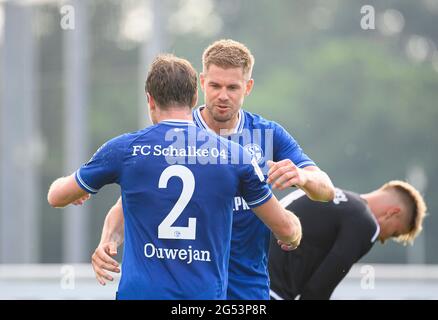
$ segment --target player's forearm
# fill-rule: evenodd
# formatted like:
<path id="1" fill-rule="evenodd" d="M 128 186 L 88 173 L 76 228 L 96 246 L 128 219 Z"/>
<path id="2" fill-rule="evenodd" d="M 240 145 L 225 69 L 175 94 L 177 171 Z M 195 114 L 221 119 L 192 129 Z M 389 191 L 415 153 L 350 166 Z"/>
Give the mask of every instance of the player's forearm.
<path id="1" fill-rule="evenodd" d="M 123 207 L 120 198 L 117 203 L 110 209 L 105 219 L 100 243 L 112 242 L 116 242 L 117 246 L 123 243 L 124 239 L 124 224 Z"/>
<path id="2" fill-rule="evenodd" d="M 274 234 L 276 238 L 287 244 L 295 247 L 298 245 L 301 239 L 301 224 L 298 218 L 291 212 L 283 208 L 274 195 L 273 197 L 260 206 L 252 209 L 253 211 Z"/>
<path id="3" fill-rule="evenodd" d="M 88 193 L 81 189 L 80 189 L 75 181 L 74 174 L 70 175 L 72 176 L 63 177 L 56 179 L 51 185 L 48 192 L 47 198 L 48 202 L 52 207 L 61 208 L 66 206 L 82 197 Z"/>
<path id="4" fill-rule="evenodd" d="M 49 204 L 53 207 L 63 207 L 67 205 L 68 203 L 67 198 L 61 196 L 59 190 L 63 188 L 65 177 L 61 177 L 54 181 L 51 185 L 48 192 L 47 199 Z"/>
<path id="5" fill-rule="evenodd" d="M 333 200 L 335 195 L 335 190 L 333 184 L 330 179 L 328 175 L 324 172 L 320 170 L 306 170 L 307 180 L 305 185 L 300 188 L 307 194 L 307 196 L 311 199 L 315 201 L 321 201 L 325 202 Z"/>
<path id="6" fill-rule="evenodd" d="M 274 233 L 278 239 L 295 247 L 297 247 L 301 241 L 302 235 L 302 231 L 301 224 L 297 216 L 292 212 L 286 209 L 284 209 L 284 214 L 287 220 L 285 226 L 289 225 L 289 228 L 284 229 L 287 230 L 282 234 L 275 234 L 275 231 Z"/>

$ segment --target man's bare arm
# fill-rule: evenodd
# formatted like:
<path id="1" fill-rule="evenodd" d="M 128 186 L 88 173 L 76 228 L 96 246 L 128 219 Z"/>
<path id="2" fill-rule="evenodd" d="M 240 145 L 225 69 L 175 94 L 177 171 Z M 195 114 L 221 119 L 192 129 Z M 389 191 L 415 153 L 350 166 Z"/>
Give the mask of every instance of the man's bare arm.
<path id="1" fill-rule="evenodd" d="M 92 256 L 92 264 L 96 277 L 96 278 L 101 285 L 105 285 L 107 280 L 113 281 L 113 277 L 106 272 L 109 271 L 120 273 L 119 263 L 111 257 L 117 256 L 117 247 L 123 243 L 124 239 L 124 220 L 122 202 L 120 197 L 116 204 L 111 208 L 106 216 L 102 232 L 101 240 L 98 246 Z"/>
<path id="2" fill-rule="evenodd" d="M 301 224 L 298 218 L 290 211 L 282 207 L 274 195 L 272 198 L 260 206 L 252 209 L 257 216 L 267 225 L 274 234 L 279 241 L 279 243 L 285 251 L 287 246 L 290 249 L 295 249 L 300 243 L 302 235 Z"/>
<path id="3" fill-rule="evenodd" d="M 335 193 L 334 187 L 329 177 L 326 173 L 315 166 L 309 166 L 302 169 L 297 167 L 289 158 L 278 162 L 268 161 L 269 169 L 267 182 L 272 184 L 273 188 L 276 189 L 283 190 L 291 186 L 295 186 L 303 190 L 310 199 L 317 201 L 329 201 L 333 200 Z"/>
<path id="4" fill-rule="evenodd" d="M 49 189 L 47 198 L 50 205 L 57 208 L 64 207 L 81 199 L 87 198 L 89 194 L 79 186 L 75 179 L 75 173 L 69 176 L 59 178 L 52 183 Z"/>
<path id="5" fill-rule="evenodd" d="M 119 198 L 115 205 L 110 209 L 105 219 L 104 225 L 102 231 L 101 239 L 100 243 L 111 242 L 115 242 L 119 247 L 123 243 L 124 239 L 124 220 L 122 202 L 121 198 Z"/>
<path id="6" fill-rule="evenodd" d="M 299 186 L 307 195 L 311 199 L 315 201 L 323 201 L 325 202 L 334 200 L 335 192 L 334 186 L 329 177 L 326 173 L 315 166 L 308 166 L 303 169 L 307 174 L 307 182 L 304 186 Z"/>

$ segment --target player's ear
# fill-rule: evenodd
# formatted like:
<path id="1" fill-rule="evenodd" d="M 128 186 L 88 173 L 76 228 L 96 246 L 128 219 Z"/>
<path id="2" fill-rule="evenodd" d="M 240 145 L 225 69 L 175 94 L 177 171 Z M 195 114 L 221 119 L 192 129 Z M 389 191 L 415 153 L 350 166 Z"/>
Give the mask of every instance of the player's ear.
<path id="1" fill-rule="evenodd" d="M 247 81 L 246 86 L 245 95 L 248 96 L 252 90 L 252 89 L 254 85 L 254 78 L 253 80 L 252 78 Z"/>
<path id="2" fill-rule="evenodd" d="M 192 99 L 192 105 L 190 107 L 192 108 L 196 106 L 198 102 L 198 92 L 197 89 Z"/>
<path id="3" fill-rule="evenodd" d="M 147 94 L 147 100 L 149 107 L 151 110 L 155 110 L 156 107 L 154 98 L 148 93 Z"/>
<path id="4" fill-rule="evenodd" d="M 201 72 L 199 75 L 201 89 L 204 93 L 205 78 L 205 76 L 204 72 Z"/>
<path id="5" fill-rule="evenodd" d="M 396 206 L 392 207 L 390 207 L 386 212 L 386 218 L 390 218 L 398 216 L 400 214 L 401 208 Z"/>

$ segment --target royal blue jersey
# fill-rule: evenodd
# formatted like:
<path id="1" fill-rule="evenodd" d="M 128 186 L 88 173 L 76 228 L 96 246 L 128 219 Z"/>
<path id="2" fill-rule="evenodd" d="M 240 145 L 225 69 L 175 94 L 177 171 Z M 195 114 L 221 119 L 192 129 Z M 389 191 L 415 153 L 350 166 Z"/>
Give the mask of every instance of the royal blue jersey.
<path id="1" fill-rule="evenodd" d="M 232 223 L 233 201 L 235 194 L 241 194 L 252 208 L 258 206 L 269 200 L 272 195 L 257 164 L 242 147 L 218 136 L 196 127 L 193 122 L 168 120 L 134 133 L 126 134 L 109 141 L 100 148 L 91 159 L 76 172 L 76 179 L 79 185 L 89 193 L 95 193 L 106 184 L 115 183 L 120 184 L 125 224 L 125 234 L 122 273 L 117 295 L 118 299 L 226 299 L 228 266 Z"/>
<path id="2" fill-rule="evenodd" d="M 229 279 L 227 299 L 269 299 L 269 278 L 267 264 L 270 236 L 270 231 L 252 211 L 243 198 L 241 193 L 237 193 L 234 202 L 234 211 L 231 246 L 229 270 Z M 291 135 L 281 126 L 275 122 L 266 120 L 260 116 L 241 109 L 239 113 L 239 121 L 233 133 L 227 138 L 240 144 L 254 156 L 266 177 L 269 170 L 267 160 L 279 161 L 289 158 L 298 168 L 316 165 L 304 152 Z M 209 129 L 202 117 L 201 111 L 203 106 L 194 111 L 194 119 L 196 124 L 202 128 Z"/>

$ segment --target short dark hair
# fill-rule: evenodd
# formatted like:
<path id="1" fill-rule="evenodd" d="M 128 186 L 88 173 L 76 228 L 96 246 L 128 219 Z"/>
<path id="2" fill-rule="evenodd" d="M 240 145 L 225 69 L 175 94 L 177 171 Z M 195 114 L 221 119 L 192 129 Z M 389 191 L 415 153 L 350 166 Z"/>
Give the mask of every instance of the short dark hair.
<path id="1" fill-rule="evenodd" d="M 182 106 L 180 107 L 189 106 L 191 109 L 196 104 L 197 84 L 197 73 L 189 61 L 175 56 L 171 54 L 162 54 L 155 58 L 150 68 L 148 73 L 145 87 L 145 91 L 153 97 L 159 107 L 165 109 L 171 105 Z"/>

